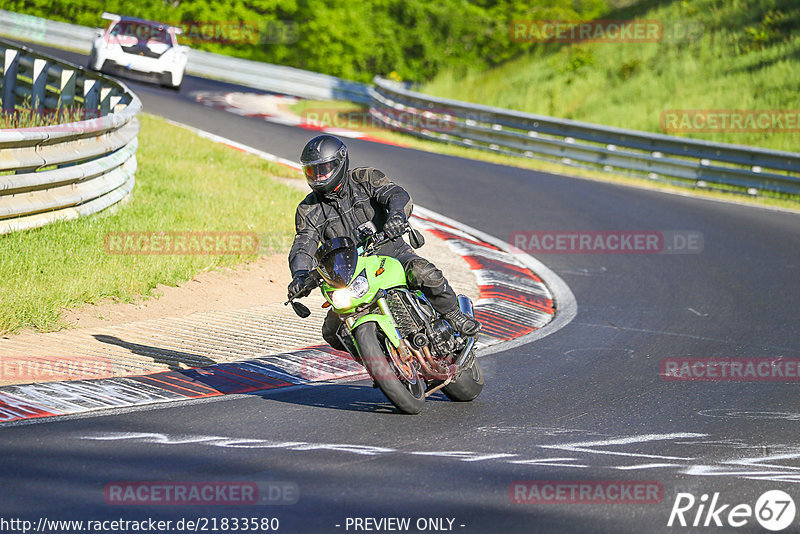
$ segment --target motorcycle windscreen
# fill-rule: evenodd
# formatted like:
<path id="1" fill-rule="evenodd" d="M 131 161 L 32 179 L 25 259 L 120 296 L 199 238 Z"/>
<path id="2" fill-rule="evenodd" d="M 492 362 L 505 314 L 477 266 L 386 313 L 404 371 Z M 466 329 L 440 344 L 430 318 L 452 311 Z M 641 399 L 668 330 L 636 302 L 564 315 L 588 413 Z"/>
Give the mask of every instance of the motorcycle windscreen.
<path id="1" fill-rule="evenodd" d="M 333 287 L 338 288 L 343 288 L 347 286 L 354 276 L 357 267 L 358 255 L 354 241 L 348 237 L 338 237 L 327 241 L 321 245 L 315 254 L 320 272 L 328 283 Z"/>

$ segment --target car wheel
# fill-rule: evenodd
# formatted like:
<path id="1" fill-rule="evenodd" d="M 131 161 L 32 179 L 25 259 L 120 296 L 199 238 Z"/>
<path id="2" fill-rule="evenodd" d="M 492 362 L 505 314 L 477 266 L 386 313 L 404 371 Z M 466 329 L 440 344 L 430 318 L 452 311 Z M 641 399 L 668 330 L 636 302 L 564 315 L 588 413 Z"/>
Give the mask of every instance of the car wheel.
<path id="1" fill-rule="evenodd" d="M 181 86 L 183 82 L 176 84 L 178 85 L 173 84 L 173 79 L 171 73 L 167 72 L 162 74 L 160 78 L 159 83 L 161 87 L 171 89 L 175 91 L 180 91 Z"/>

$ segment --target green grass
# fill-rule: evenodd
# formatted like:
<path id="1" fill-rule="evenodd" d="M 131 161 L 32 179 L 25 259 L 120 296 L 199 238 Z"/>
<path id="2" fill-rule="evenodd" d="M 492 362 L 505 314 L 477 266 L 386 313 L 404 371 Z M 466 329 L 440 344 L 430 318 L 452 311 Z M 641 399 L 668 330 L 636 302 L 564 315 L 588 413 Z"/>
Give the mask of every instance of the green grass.
<path id="1" fill-rule="evenodd" d="M 255 232 L 259 237 L 261 253 L 288 250 L 294 231 L 294 209 L 304 194 L 271 179 L 269 175 L 296 176 L 300 173 L 201 138 L 189 131 L 152 116 L 140 113 L 141 129 L 137 153 L 138 167 L 132 200 L 114 210 L 79 220 L 58 223 L 38 229 L 0 236 L 0 334 L 12 333 L 28 327 L 41 331 L 52 331 L 66 326 L 61 319 L 62 310 L 109 298 L 127 302 L 149 294 L 159 284 L 178 285 L 199 272 L 252 260 L 256 256 L 164 255 L 113 255 L 105 252 L 104 241 L 108 232 L 232 231 Z"/>
<path id="2" fill-rule="evenodd" d="M 795 0 L 664 0 L 630 2 L 628 6 L 604 15 L 602 19 L 657 19 L 667 25 L 688 21 L 703 28 L 700 38 L 656 43 L 591 43 L 537 46 L 515 59 L 493 69 L 469 72 L 445 70 L 419 89 L 424 93 L 500 107 L 638 130 L 660 132 L 660 118 L 663 110 L 686 109 L 800 109 L 800 11 Z M 694 138 L 798 152 L 800 148 L 796 133 L 757 132 L 690 134 Z"/>
<path id="3" fill-rule="evenodd" d="M 90 119 L 95 117 L 88 116 L 83 109 L 75 107 L 61 109 L 57 114 L 50 111 L 42 113 L 36 113 L 31 108 L 21 107 L 13 112 L 6 111 L 0 112 L 0 130 L 5 129 L 10 129 L 40 127 L 62 124 Z M 2 105 L 2 99 L 0 99 L 0 105 Z"/>

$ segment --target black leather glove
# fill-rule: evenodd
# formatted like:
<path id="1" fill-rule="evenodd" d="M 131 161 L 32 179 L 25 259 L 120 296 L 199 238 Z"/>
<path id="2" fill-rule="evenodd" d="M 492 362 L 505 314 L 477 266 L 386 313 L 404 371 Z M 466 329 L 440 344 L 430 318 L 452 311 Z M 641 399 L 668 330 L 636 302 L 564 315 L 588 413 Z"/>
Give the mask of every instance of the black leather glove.
<path id="1" fill-rule="evenodd" d="M 389 239 L 394 239 L 403 235 L 406 229 L 406 217 L 401 212 L 395 212 L 390 214 L 389 218 L 384 225 L 383 230 Z"/>
<path id="2" fill-rule="evenodd" d="M 311 287 L 304 289 L 309 277 L 309 272 L 304 270 L 302 271 L 298 271 L 294 274 L 294 278 L 288 287 L 288 299 L 304 297 L 307 296 L 311 293 L 312 289 Z"/>

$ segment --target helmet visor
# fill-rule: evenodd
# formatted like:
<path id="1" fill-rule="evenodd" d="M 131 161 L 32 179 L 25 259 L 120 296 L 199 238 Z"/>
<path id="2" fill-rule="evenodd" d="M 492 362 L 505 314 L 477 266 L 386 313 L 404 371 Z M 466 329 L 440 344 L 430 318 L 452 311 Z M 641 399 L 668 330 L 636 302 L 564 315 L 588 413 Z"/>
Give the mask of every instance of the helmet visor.
<path id="1" fill-rule="evenodd" d="M 341 163 L 341 159 L 337 158 L 326 162 L 314 162 L 303 165 L 303 170 L 307 180 L 310 182 L 323 182 L 330 178 L 337 169 Z"/>

